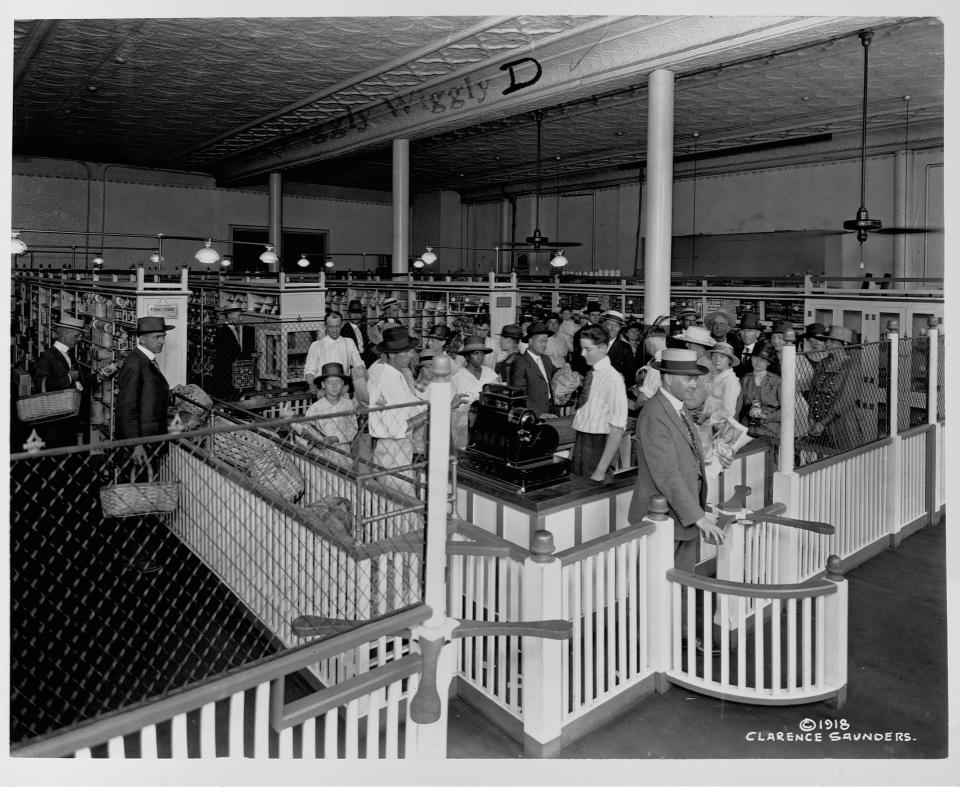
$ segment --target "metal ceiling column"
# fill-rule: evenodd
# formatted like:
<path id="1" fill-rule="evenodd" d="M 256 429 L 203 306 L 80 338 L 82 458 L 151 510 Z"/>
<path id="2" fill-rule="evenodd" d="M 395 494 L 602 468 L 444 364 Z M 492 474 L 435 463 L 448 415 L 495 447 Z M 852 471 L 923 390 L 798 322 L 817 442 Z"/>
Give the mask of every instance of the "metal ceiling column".
<path id="1" fill-rule="evenodd" d="M 408 270 L 409 240 L 409 139 L 393 139 L 392 148 L 392 193 L 393 215 L 393 238 L 392 273 L 397 274 L 406 274 Z"/>
<path id="2" fill-rule="evenodd" d="M 269 225 L 268 232 L 270 244 L 274 247 L 274 251 L 281 261 L 282 259 L 282 173 L 272 171 L 269 175 Z M 282 261 L 278 266 L 278 270 L 282 270 Z"/>
<path id="3" fill-rule="evenodd" d="M 651 325 L 658 316 L 670 315 L 670 284 L 672 228 L 672 190 L 674 111 L 674 72 L 659 68 L 650 74 L 649 85 L 647 146 L 647 188 L 645 198 L 645 226 L 646 246 L 644 300 L 644 322 Z"/>

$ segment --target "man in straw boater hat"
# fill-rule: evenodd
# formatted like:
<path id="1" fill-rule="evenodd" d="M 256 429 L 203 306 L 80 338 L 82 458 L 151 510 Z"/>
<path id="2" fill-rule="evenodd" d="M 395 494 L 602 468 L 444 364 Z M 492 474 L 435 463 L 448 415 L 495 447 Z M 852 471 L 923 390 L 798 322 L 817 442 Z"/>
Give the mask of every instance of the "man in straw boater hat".
<path id="1" fill-rule="evenodd" d="M 685 349 L 693 351 L 697 354 L 698 363 L 702 364 L 709 369 L 713 368 L 712 362 L 709 353 L 717 342 L 706 328 L 699 326 L 690 326 L 683 332 L 672 338 L 676 341 L 682 342 Z M 689 412 L 694 416 L 699 414 L 703 406 L 707 394 L 706 377 L 700 377 L 697 381 L 686 403 Z"/>
<path id="2" fill-rule="evenodd" d="M 407 466 L 412 463 L 414 450 L 412 431 L 417 425 L 416 416 L 424 412 L 424 405 L 382 410 L 377 408 L 420 401 L 413 387 L 412 373 L 409 367 L 414 344 L 406 328 L 399 325 L 389 325 L 383 329 L 383 337 L 376 347 L 380 357 L 380 369 L 368 379 L 368 391 L 371 410 L 368 417 L 368 432 L 374 440 L 373 462 L 380 467 L 388 469 Z M 379 476 L 381 484 L 412 495 L 414 488 L 412 482 L 413 470 L 402 471 L 410 480 L 393 475 Z"/>
<path id="3" fill-rule="evenodd" d="M 608 355 L 613 368 L 617 370 L 624 379 L 625 389 L 630 387 L 634 382 L 637 370 L 633 350 L 623 333 L 626 322 L 625 316 L 621 312 L 614 310 L 608 310 L 603 313 L 600 324 L 605 328 L 610 337 L 608 349 Z"/>
<path id="4" fill-rule="evenodd" d="M 675 566 L 692 572 L 697 561 L 700 535 L 710 543 L 722 543 L 725 534 L 716 524 L 716 517 L 705 510 L 707 491 L 703 459 L 696 427 L 684 404 L 687 397 L 696 388 L 697 380 L 709 373 L 710 366 L 698 360 L 696 351 L 667 348 L 662 351 L 660 360 L 651 362 L 651 366 L 661 374 L 661 387 L 639 412 L 636 429 L 638 462 L 637 481 L 628 516 L 630 523 L 639 523 L 648 512 L 651 495 L 661 495 L 666 499 L 669 514 L 674 520 Z"/>
<path id="5" fill-rule="evenodd" d="M 58 419 L 37 425 L 37 429 L 46 449 L 78 445 L 78 433 L 84 431 L 90 404 L 90 388 L 116 370 L 114 366 L 108 366 L 99 373 L 81 371 L 74 352 L 76 344 L 84 329 L 84 320 L 64 314 L 53 326 L 56 331 L 56 340 L 44 352 L 33 369 L 32 378 L 34 393 L 58 391 L 75 387 L 82 392 L 80 409 L 77 415 Z"/>
<path id="6" fill-rule="evenodd" d="M 169 386 L 157 362 L 157 357 L 163 350 L 167 331 L 173 330 L 175 326 L 168 326 L 162 317 L 138 317 L 136 330 L 137 344 L 128 354 L 118 374 L 118 390 L 115 403 L 116 439 L 127 439 L 165 434 L 168 429 L 167 413 Z M 134 449 L 133 460 L 141 465 L 147 458 L 144 448 L 141 444 Z"/>

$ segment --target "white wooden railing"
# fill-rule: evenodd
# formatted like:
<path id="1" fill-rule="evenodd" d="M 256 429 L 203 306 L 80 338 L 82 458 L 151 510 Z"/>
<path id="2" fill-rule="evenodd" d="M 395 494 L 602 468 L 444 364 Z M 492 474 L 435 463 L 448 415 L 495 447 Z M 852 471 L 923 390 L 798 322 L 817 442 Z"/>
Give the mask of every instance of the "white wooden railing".
<path id="1" fill-rule="evenodd" d="M 136 758 L 140 759 L 201 757 L 306 758 L 344 759 L 416 757 L 415 740 L 404 735 L 406 700 L 417 692 L 421 655 L 412 652 L 375 666 L 361 675 L 345 675 L 334 685 L 290 703 L 284 703 L 284 678 L 303 669 L 324 672 L 323 665 L 350 653 L 373 650 L 396 630 L 421 624 L 430 614 L 429 609 L 422 606 L 399 613 L 391 619 L 370 623 L 333 640 L 304 645 L 278 657 L 202 683 L 167 698 L 146 702 L 80 724 L 71 730 L 52 733 L 11 749 L 14 757 Z M 199 713 L 199 725 L 191 718 Z"/>
<path id="2" fill-rule="evenodd" d="M 841 575 L 831 573 L 823 579 L 795 585 L 753 585 L 706 578 L 672 568 L 666 573 L 671 586 L 671 662 L 667 674 L 669 681 L 708 695 L 741 702 L 791 704 L 834 698 L 843 705 L 847 679 L 847 584 Z M 835 558 L 830 567 L 839 567 L 839 560 Z"/>

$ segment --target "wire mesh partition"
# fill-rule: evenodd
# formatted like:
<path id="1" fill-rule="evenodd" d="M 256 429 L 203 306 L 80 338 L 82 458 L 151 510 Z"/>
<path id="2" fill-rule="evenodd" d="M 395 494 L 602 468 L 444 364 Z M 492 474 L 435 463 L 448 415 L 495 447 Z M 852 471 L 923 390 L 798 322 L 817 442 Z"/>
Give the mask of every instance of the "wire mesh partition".
<path id="1" fill-rule="evenodd" d="M 358 436 L 365 420 L 386 415 L 376 407 L 361 416 L 336 414 L 242 423 L 224 414 L 213 415 L 214 427 L 134 441 L 17 454 L 11 457 L 11 739 L 18 742 L 172 691 L 297 646 L 312 638 L 328 638 L 423 602 L 423 556 L 427 501 L 425 463 L 413 460 L 412 451 L 361 449 L 362 436 L 346 446 L 323 439 L 337 419 L 355 420 Z M 328 665 L 314 676 L 328 685 L 383 661 L 383 654 L 370 651 Z M 426 414 L 426 402 L 415 408 Z"/>
<path id="2" fill-rule="evenodd" d="M 945 337 L 941 333 L 938 337 L 938 347 L 937 392 L 937 420 L 941 421 L 945 420 Z"/>
<path id="3" fill-rule="evenodd" d="M 801 466 L 863 446 L 889 435 L 889 419 L 885 408 L 889 398 L 889 382 L 888 364 L 890 344 L 886 341 L 873 344 L 846 346 L 837 349 L 813 351 L 797 355 L 797 389 L 798 413 L 796 431 L 796 445 L 799 450 L 797 466 Z"/>
<path id="4" fill-rule="evenodd" d="M 897 419 L 898 433 L 928 422 L 928 407 L 929 341 L 925 336 L 917 338 L 903 338 L 899 340 L 899 373 L 898 388 L 899 410 Z"/>

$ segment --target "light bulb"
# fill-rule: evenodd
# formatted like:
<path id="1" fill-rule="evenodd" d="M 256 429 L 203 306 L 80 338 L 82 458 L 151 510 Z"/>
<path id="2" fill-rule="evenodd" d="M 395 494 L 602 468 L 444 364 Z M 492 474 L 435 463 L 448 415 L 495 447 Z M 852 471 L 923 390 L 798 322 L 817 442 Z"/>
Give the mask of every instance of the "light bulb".
<path id="1" fill-rule="evenodd" d="M 158 252 L 154 252 L 154 253 L 150 255 L 149 259 L 151 263 L 158 264 L 162 263 L 165 259 Z"/>
<path id="2" fill-rule="evenodd" d="M 27 246 L 23 240 L 19 239 L 19 232 L 12 232 L 11 237 L 11 254 L 20 256 L 27 251 Z"/>
<path id="3" fill-rule="evenodd" d="M 298 266 L 304 268 L 309 267 L 310 263 L 308 259 L 305 254 L 301 254 L 301 256 L 297 263 Z"/>
<path id="4" fill-rule="evenodd" d="M 265 250 L 259 257 L 260 261 L 265 264 L 275 264 L 280 260 L 274 251 L 274 247 L 271 245 L 266 245 Z"/>
<path id="5" fill-rule="evenodd" d="M 218 263 L 220 260 L 220 255 L 216 250 L 212 248 L 212 240 L 208 239 L 205 243 L 204 246 L 195 253 L 195 259 L 205 265 L 210 265 Z"/>
<path id="6" fill-rule="evenodd" d="M 438 258 L 436 254 L 432 251 L 432 247 L 426 246 L 426 251 L 422 254 L 420 259 L 427 265 L 430 265 L 437 261 Z"/>
<path id="7" fill-rule="evenodd" d="M 567 258 L 563 255 L 563 250 L 558 250 L 553 256 L 550 261 L 551 266 L 559 268 L 565 267 L 569 262 Z"/>

